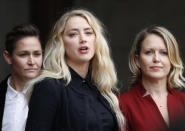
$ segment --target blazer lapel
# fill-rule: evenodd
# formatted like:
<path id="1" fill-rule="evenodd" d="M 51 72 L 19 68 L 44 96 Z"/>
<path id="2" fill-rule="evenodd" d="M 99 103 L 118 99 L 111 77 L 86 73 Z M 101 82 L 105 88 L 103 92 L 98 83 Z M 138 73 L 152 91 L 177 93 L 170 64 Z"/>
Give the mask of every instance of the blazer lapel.
<path id="1" fill-rule="evenodd" d="M 7 82 L 9 75 L 7 78 L 0 83 L 0 131 L 2 130 L 2 122 L 4 110 L 5 103 L 5 99 L 7 90 Z"/>

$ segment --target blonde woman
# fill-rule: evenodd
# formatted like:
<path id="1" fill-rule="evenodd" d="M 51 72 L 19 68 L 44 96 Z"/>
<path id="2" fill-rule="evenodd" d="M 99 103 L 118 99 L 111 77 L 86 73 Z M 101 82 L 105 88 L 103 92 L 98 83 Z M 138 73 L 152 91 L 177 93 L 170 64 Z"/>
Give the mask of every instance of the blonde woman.
<path id="1" fill-rule="evenodd" d="M 46 47 L 43 65 L 44 69 L 39 77 L 33 81 L 36 82 L 30 101 L 30 108 L 27 123 L 26 131 L 99 131 L 118 131 L 123 129 L 124 119 L 120 110 L 117 98 L 112 91 L 115 88 L 117 80 L 116 73 L 110 54 L 107 42 L 104 36 L 104 32 L 100 22 L 91 12 L 81 9 L 75 9 L 77 10 L 72 10 L 64 14 L 56 23 L 51 33 L 51 35 Z"/>
<path id="2" fill-rule="evenodd" d="M 133 45 L 130 52 L 129 62 L 129 66 L 132 73 L 132 84 L 131 82 L 133 88 L 129 91 L 119 96 L 121 108 L 126 119 L 126 125 L 127 131 L 163 131 L 167 129 L 173 123 L 181 117 L 185 112 L 185 94 L 172 88 L 176 88 L 181 89 L 185 87 L 184 83 L 183 83 L 185 79 L 182 75 L 183 71 L 183 65 L 179 53 L 178 45 L 174 37 L 168 30 L 163 27 L 157 26 L 151 26 L 141 31 L 138 35 L 137 35 Z"/>

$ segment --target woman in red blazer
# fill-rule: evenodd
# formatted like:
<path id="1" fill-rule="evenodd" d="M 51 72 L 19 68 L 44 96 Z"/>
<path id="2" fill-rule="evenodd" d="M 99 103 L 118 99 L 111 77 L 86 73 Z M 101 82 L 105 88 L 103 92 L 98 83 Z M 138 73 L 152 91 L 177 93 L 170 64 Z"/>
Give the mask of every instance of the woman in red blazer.
<path id="1" fill-rule="evenodd" d="M 180 118 L 185 111 L 185 94 L 181 92 L 173 89 L 176 88 L 181 89 L 185 87 L 185 85 L 183 82 L 185 79 L 182 75 L 183 71 L 183 65 L 179 53 L 178 45 L 174 37 L 168 30 L 163 27 L 157 26 L 151 26 L 141 31 L 137 36 L 131 49 L 129 59 L 129 66 L 132 73 L 132 84 L 131 82 L 133 88 L 129 91 L 120 95 L 119 97 L 120 103 L 121 108 L 123 113 L 126 118 L 126 127 L 127 131 L 162 131 L 168 129 L 169 125 L 170 125 Z"/>

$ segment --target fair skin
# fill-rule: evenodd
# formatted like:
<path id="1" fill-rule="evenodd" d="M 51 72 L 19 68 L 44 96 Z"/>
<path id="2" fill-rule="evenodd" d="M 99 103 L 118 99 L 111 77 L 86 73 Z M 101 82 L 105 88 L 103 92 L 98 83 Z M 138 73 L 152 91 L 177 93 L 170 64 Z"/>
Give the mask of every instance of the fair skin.
<path id="1" fill-rule="evenodd" d="M 13 88 L 18 91 L 22 91 L 23 90 L 26 83 L 27 82 L 32 79 L 38 76 L 42 63 L 42 50 L 40 42 L 38 38 L 36 37 L 25 37 L 17 41 L 14 49 L 11 55 L 6 49 L 3 53 L 4 57 L 6 61 L 11 67 L 12 72 L 11 75 L 11 81 L 10 83 Z"/>
<path id="2" fill-rule="evenodd" d="M 85 18 L 78 16 L 74 16 L 70 18 L 69 18 L 66 24 L 65 29 L 62 36 L 63 36 L 63 38 L 66 54 L 66 58 L 67 64 L 75 70 L 81 77 L 85 78 L 86 74 L 87 74 L 90 62 L 93 57 L 95 53 L 95 34 L 91 26 L 90 26 Z"/>
<path id="3" fill-rule="evenodd" d="M 168 55 L 168 52 L 165 44 L 163 39 L 157 35 L 153 34 L 149 34 L 143 41 L 141 47 L 140 55 L 138 56 L 137 54 L 136 59 L 136 63 L 139 68 L 141 68 L 142 74 L 142 83 L 147 92 L 146 93 L 145 95 L 150 94 L 160 111 L 167 125 L 169 125 L 169 119 L 167 105 L 167 97 L 168 93 L 167 86 L 167 78 L 170 71 L 171 65 Z"/>

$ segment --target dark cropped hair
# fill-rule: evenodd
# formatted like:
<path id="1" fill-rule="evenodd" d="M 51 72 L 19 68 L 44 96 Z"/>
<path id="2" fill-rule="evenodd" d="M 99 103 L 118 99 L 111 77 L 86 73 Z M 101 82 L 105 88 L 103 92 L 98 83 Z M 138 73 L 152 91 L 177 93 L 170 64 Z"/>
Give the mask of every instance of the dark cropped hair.
<path id="1" fill-rule="evenodd" d="M 7 50 L 10 54 L 11 55 L 12 55 L 14 48 L 15 50 L 16 42 L 19 40 L 23 38 L 31 36 L 30 37 L 34 36 L 32 37 L 37 37 L 39 40 L 40 42 L 40 32 L 38 28 L 34 25 L 30 24 L 20 24 L 22 25 L 18 25 L 13 28 L 12 29 L 11 31 L 7 33 L 5 43 L 5 50 Z"/>

